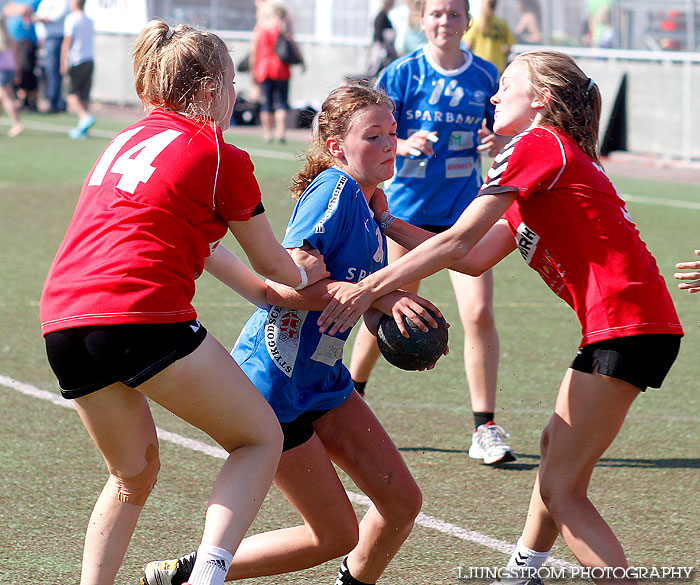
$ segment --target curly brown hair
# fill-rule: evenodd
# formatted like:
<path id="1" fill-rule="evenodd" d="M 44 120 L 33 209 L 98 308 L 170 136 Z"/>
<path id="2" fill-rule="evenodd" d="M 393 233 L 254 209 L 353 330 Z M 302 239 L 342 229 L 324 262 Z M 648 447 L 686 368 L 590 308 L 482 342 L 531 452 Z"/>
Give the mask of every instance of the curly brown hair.
<path id="1" fill-rule="evenodd" d="M 335 160 L 330 154 L 326 146 L 326 142 L 329 138 L 345 136 L 356 113 L 368 107 L 386 105 L 393 113 L 395 109 L 394 102 L 382 91 L 372 87 L 367 80 L 355 80 L 337 88 L 328 95 L 314 121 L 314 130 L 311 145 L 307 151 L 305 164 L 293 179 L 291 189 L 294 198 L 298 199 L 315 177 L 335 165 Z"/>

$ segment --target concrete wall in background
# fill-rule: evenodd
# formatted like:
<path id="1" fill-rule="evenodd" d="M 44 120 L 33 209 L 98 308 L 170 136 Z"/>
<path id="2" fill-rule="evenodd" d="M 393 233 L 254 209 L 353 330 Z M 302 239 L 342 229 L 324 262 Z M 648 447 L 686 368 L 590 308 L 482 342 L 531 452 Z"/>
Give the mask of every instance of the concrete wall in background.
<path id="1" fill-rule="evenodd" d="M 627 76 L 627 149 L 632 152 L 656 154 L 661 156 L 700 159 L 700 64 L 616 61 L 580 58 L 578 62 L 584 71 L 599 83 L 604 102 L 608 107 L 614 98 L 618 82 L 624 72 Z M 294 66 L 290 92 L 290 101 L 295 108 L 309 103 L 317 109 L 327 94 L 348 76 L 361 74 L 366 60 L 366 48 L 361 46 L 349 46 L 306 44 L 302 46 L 307 66 L 305 72 Z M 97 101 L 121 104 L 139 104 L 134 91 L 130 52 L 135 40 L 134 36 L 99 34 L 96 40 L 96 65 L 92 97 Z M 237 92 L 244 97 L 250 97 L 252 82 L 250 73 L 238 73 L 236 81 Z M 228 42 L 235 63 L 248 53 L 249 41 L 231 40 Z M 684 105 L 683 82 L 690 77 L 694 103 Z"/>

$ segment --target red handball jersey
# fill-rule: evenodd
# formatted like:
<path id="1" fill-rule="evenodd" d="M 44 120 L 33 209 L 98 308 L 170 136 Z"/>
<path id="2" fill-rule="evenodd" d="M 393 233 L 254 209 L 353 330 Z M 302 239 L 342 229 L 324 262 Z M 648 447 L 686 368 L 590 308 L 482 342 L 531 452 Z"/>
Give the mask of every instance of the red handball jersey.
<path id="1" fill-rule="evenodd" d="M 551 289 L 574 309 L 582 326 L 584 345 L 608 339 L 641 334 L 683 334 L 682 329 L 665 283 L 651 254 L 642 240 L 618 192 L 601 167 L 585 154 L 571 137 L 551 128 L 539 127 L 515 137 L 495 159 L 480 193 L 517 192 L 517 199 L 504 215 L 514 236 L 519 250 L 530 267 L 537 271 Z"/>
<path id="2" fill-rule="evenodd" d="M 48 274 L 40 304 L 42 334 L 71 327 L 106 324 L 179 322 L 194 319 L 197 315 L 191 303 L 194 293 L 194 280 L 202 273 L 204 261 L 227 231 L 227 221 L 248 220 L 261 201 L 260 189 L 253 174 L 253 165 L 247 153 L 224 142 L 221 130 L 211 122 L 196 121 L 164 110 L 157 111 L 119 133 L 100 156 L 84 183 L 73 218 Z"/>

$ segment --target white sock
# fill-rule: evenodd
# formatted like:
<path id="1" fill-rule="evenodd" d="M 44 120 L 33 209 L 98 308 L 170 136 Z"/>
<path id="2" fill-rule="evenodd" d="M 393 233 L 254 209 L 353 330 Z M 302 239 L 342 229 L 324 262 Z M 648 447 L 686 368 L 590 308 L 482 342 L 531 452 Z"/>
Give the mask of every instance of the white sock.
<path id="1" fill-rule="evenodd" d="M 518 538 L 515 550 L 506 565 L 506 569 L 515 569 L 512 573 L 512 578 L 502 580 L 503 585 L 522 583 L 527 579 L 537 575 L 536 571 L 543 566 L 551 551 L 550 550 L 542 552 L 530 549 L 522 543 L 522 538 Z"/>
<path id="2" fill-rule="evenodd" d="M 197 552 L 196 561 L 188 581 L 192 585 L 223 585 L 230 566 L 234 556 L 226 550 L 212 545 L 200 545 Z"/>

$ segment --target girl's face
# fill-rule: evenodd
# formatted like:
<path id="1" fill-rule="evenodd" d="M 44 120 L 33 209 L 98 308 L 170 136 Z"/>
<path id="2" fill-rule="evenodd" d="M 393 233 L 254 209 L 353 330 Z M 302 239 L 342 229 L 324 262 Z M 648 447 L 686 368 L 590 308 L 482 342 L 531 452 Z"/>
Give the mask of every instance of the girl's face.
<path id="1" fill-rule="evenodd" d="M 500 80 L 498 92 L 490 100 L 495 106 L 494 132 L 500 135 L 509 136 L 514 136 L 523 132 L 532 126 L 536 125 L 537 115 L 544 107 L 546 100 L 537 96 L 531 89 L 528 68 L 524 62 L 516 60 L 506 68 Z"/>
<path id="2" fill-rule="evenodd" d="M 225 66 L 223 84 L 220 98 L 215 95 L 211 108 L 211 115 L 223 131 L 229 128 L 234 106 L 236 99 L 236 94 L 234 82 L 235 78 L 235 68 L 231 57 L 227 52 L 224 58 Z"/>
<path id="3" fill-rule="evenodd" d="M 389 107 L 384 105 L 373 105 L 357 111 L 350 122 L 347 132 L 343 138 L 330 138 L 327 142 L 327 146 L 332 156 L 337 159 L 339 167 L 357 181 L 366 197 L 370 198 L 378 184 L 393 177 L 397 143 L 395 119 Z"/>
<path id="4" fill-rule="evenodd" d="M 459 47 L 463 35 L 469 27 L 469 20 L 467 6 L 464 0 L 427 0 L 420 20 L 422 29 L 425 33 L 430 44 L 442 49 L 453 49 Z"/>

